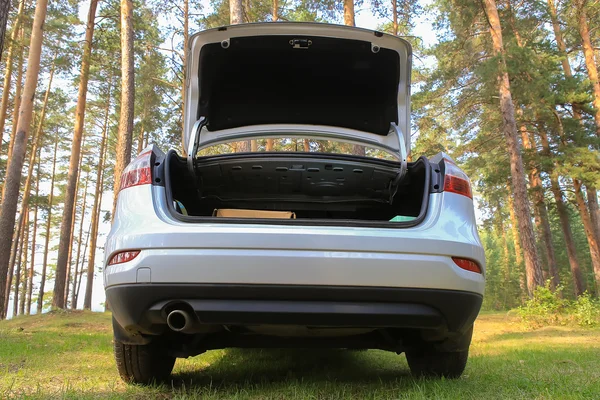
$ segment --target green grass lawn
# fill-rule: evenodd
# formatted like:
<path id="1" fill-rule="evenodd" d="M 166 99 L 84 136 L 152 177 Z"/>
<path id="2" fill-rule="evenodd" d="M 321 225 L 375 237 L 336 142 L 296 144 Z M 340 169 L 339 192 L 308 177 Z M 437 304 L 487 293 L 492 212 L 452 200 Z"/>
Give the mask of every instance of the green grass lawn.
<path id="1" fill-rule="evenodd" d="M 125 385 L 118 377 L 112 354 L 110 315 L 101 313 L 71 312 L 18 318 L 0 323 L 0 398 L 73 398 L 180 399 L 191 398 L 214 399 L 412 399 L 451 398 L 503 399 L 510 398 L 537 399 L 600 399 L 600 329 L 586 329 L 574 327 L 549 327 L 531 331 L 525 330 L 517 320 L 504 314 L 484 314 L 477 321 L 470 359 L 463 377 L 457 380 L 433 380 L 411 378 L 404 356 L 380 351 L 354 352 L 350 351 L 260 350 L 229 350 L 213 351 L 191 359 L 176 361 L 172 382 L 168 385 L 147 388 Z"/>

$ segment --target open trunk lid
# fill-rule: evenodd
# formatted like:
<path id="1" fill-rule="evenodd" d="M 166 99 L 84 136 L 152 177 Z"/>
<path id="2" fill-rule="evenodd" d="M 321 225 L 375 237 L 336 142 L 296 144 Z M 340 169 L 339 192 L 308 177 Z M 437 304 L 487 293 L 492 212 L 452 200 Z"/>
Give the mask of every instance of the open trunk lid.
<path id="1" fill-rule="evenodd" d="M 405 40 L 379 32 L 343 26 L 309 23 L 261 23 L 230 26 L 201 32 L 190 39 L 190 61 L 187 76 L 185 106 L 186 115 L 184 141 L 189 155 L 194 156 L 198 150 L 214 144 L 258 137 L 308 137 L 322 139 L 339 139 L 383 149 L 397 156 L 401 161 L 405 160 L 410 144 L 409 122 L 410 106 L 411 46 Z"/>

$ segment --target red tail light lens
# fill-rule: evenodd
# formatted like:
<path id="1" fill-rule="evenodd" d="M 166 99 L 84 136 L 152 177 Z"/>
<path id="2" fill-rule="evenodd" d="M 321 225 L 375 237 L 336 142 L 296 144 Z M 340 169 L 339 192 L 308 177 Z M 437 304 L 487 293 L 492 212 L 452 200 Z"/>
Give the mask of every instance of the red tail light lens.
<path id="1" fill-rule="evenodd" d="M 115 254 L 110 260 L 108 264 L 109 265 L 121 264 L 122 263 L 128 262 L 134 259 L 141 252 L 138 250 L 132 250 L 134 251 L 128 250 L 130 251 L 123 251 Z"/>
<path id="2" fill-rule="evenodd" d="M 450 161 L 444 158 L 445 165 L 444 186 L 444 191 L 449 192 L 456 193 L 468 197 L 472 199 L 473 198 L 472 194 L 470 181 L 468 177 L 460 168 Z"/>
<path id="3" fill-rule="evenodd" d="M 134 186 L 146 184 L 150 184 L 152 182 L 151 165 L 151 159 L 152 151 L 148 151 L 139 155 L 126 167 L 121 176 L 120 189 L 121 190 Z"/>
<path id="4" fill-rule="evenodd" d="M 481 267 L 474 261 L 467 259 L 455 257 L 452 257 L 453 261 L 457 265 L 462 269 L 477 273 L 481 273 Z"/>

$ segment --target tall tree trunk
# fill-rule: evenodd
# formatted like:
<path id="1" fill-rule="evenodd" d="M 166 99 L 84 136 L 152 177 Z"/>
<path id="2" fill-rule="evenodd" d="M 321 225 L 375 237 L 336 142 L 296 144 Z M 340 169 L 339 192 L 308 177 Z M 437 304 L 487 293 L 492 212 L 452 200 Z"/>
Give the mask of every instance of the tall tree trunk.
<path id="1" fill-rule="evenodd" d="M 68 287 L 67 281 L 67 264 L 69 256 L 70 239 L 72 235 L 72 227 L 73 211 L 75 203 L 77 179 L 79 166 L 84 123 L 91 54 L 94 32 L 96 11 L 98 0 L 91 0 L 88 15 L 84 48 L 80 72 L 80 78 L 75 118 L 75 123 L 66 189 L 63 214 L 61 224 L 60 236 L 56 268 L 56 274 L 54 287 L 53 306 L 59 308 L 65 308 L 66 303 L 65 292 Z"/>
<path id="2" fill-rule="evenodd" d="M 21 273 L 22 267 L 25 262 L 26 265 L 26 257 L 28 245 L 29 223 L 29 209 L 27 209 L 25 218 L 23 221 L 24 226 L 23 233 L 19 250 L 17 265 L 17 269 L 15 273 L 14 297 L 13 302 L 13 317 L 18 315 L 19 298 L 20 300 L 19 292 L 21 281 Z M 25 261 L 23 261 L 23 254 L 25 254 Z"/>
<path id="3" fill-rule="evenodd" d="M 521 246 L 521 241 L 519 233 L 518 223 L 515 210 L 515 205 L 513 199 L 511 195 L 512 190 L 510 186 L 511 185 L 507 185 L 507 197 L 509 212 L 511 223 L 511 228 L 512 234 L 515 253 L 515 263 L 519 272 L 519 280 L 521 291 L 524 296 L 528 291 L 526 277 L 522 272 L 523 258 L 523 252 Z"/>
<path id="4" fill-rule="evenodd" d="M 113 218 L 116 207 L 117 200 L 121 182 L 121 174 L 130 160 L 131 154 L 133 127 L 135 89 L 134 82 L 133 15 L 133 5 L 131 0 L 121 0 L 121 104 L 117 146 L 116 149 L 116 163 L 114 171 L 114 185 Z"/>
<path id="5" fill-rule="evenodd" d="M 578 25 L 584 57 L 589 79 L 592 85 L 592 89 L 594 112 L 594 117 L 596 129 L 596 135 L 600 138 L 600 83 L 597 65 L 594 54 L 594 48 L 591 41 L 587 13 L 587 0 L 576 0 L 575 3 L 578 21 Z M 590 216 L 594 229 L 597 241 L 600 241 L 600 208 L 598 204 L 597 191 L 593 185 L 586 183 L 586 191 Z M 581 112 L 577 110 L 576 118 L 581 120 Z M 571 76 L 569 68 L 569 74 L 565 73 L 566 76 Z"/>
<path id="6" fill-rule="evenodd" d="M 10 296 L 10 292 L 12 287 L 12 283 L 14 276 L 14 270 L 16 262 L 19 260 L 20 254 L 19 252 L 21 247 L 23 234 L 23 218 L 19 218 L 17 226 L 17 229 L 14 234 L 14 237 L 11 248 L 11 252 L 9 260 L 9 265 L 6 284 L 5 301 L 5 307 L 0 310 L 0 318 L 5 318 L 7 314 L 8 310 L 8 303 Z"/>
<path id="7" fill-rule="evenodd" d="M 88 228 L 86 235 L 86 239 L 83 253 L 82 257 L 81 268 L 79 274 L 79 276 L 77 282 L 77 287 L 73 289 L 74 293 L 74 304 L 78 303 L 79 296 L 81 285 L 81 283 L 83 276 L 85 259 L 87 252 L 90 237 L 90 233 L 92 225 L 90 221 L 90 225 Z"/>
<path id="8" fill-rule="evenodd" d="M 576 202 L 581 216 L 590 249 L 590 253 L 592 262 L 596 287 L 596 293 L 600 294 L 600 247 L 596 238 L 595 230 L 587 208 L 583 194 L 581 181 L 574 179 L 573 180 Z"/>
<path id="9" fill-rule="evenodd" d="M 75 229 L 77 213 L 77 204 L 81 180 L 82 171 L 82 167 L 84 159 L 84 155 L 80 154 L 75 190 L 74 206 L 72 212 L 71 224 L 67 258 L 66 264 L 64 302 L 66 308 L 68 303 L 71 278 L 72 274 L 71 273 L 73 250 L 73 246 L 75 242 Z M 81 148 L 85 148 L 86 135 L 84 134 L 82 138 Z"/>
<path id="10" fill-rule="evenodd" d="M 36 181 L 35 196 L 36 202 L 34 208 L 33 230 L 32 239 L 32 246 L 30 266 L 28 277 L 27 300 L 27 308 L 26 312 L 28 316 L 31 311 L 31 307 L 33 291 L 33 281 L 35 273 L 35 263 L 36 245 L 37 231 L 38 209 L 38 205 L 37 200 L 39 193 L 40 172 L 41 156 L 40 152 L 38 152 L 38 158 L 36 176 Z"/>
<path id="11" fill-rule="evenodd" d="M 35 159 L 41 139 L 43 124 L 45 117 L 46 109 L 54 72 L 54 66 L 53 66 L 50 73 L 47 90 L 45 95 L 40 117 L 40 121 L 33 140 L 33 146 L 30 154 L 27 175 L 23 192 L 23 196 L 18 220 L 16 225 L 17 229 L 15 238 L 21 238 L 24 227 L 23 219 L 26 217 L 26 210 L 28 209 L 32 177 L 35 163 Z M 20 240 L 13 240 L 11 247 L 11 255 L 9 259 L 8 270 L 9 268 L 8 278 L 9 282 L 8 285 L 10 286 L 13 275 L 15 262 L 20 261 L 16 257 L 17 250 L 20 243 Z"/>
<path id="12" fill-rule="evenodd" d="M 189 33 L 189 0 L 183 0 L 183 30 L 184 40 L 183 45 L 184 49 L 183 54 L 183 64 L 182 69 L 183 81 L 181 93 L 182 102 L 181 123 L 181 132 L 182 140 L 181 144 L 182 148 L 182 153 L 183 157 L 187 157 L 187 150 L 185 147 L 185 101 L 186 97 L 185 95 L 188 63 L 189 53 L 188 47 Z"/>
<path id="13" fill-rule="evenodd" d="M 59 139 L 58 141 L 58 132 L 56 132 L 52 166 L 51 182 L 48 199 L 48 211 L 46 225 L 46 232 L 43 257 L 42 271 L 37 304 L 37 314 L 41 313 L 43 308 L 43 301 L 46 277 L 47 266 L 49 247 L 52 217 L 53 197 L 54 185 L 55 181 L 56 163 Z"/>
<path id="14" fill-rule="evenodd" d="M 144 109 L 141 116 L 140 121 L 140 130 L 138 136 L 138 141 L 137 154 L 140 154 L 141 152 L 144 148 L 144 139 L 145 131 L 144 122 L 146 115 L 146 104 L 144 104 Z"/>
<path id="15" fill-rule="evenodd" d="M 344 0 L 344 24 L 350 26 L 355 26 L 355 17 L 354 4 L 354 0 Z M 363 146 L 354 144 L 352 147 L 352 154 L 361 156 L 365 156 L 365 147 Z"/>
<path id="16" fill-rule="evenodd" d="M 33 105 L 38 80 L 43 36 L 43 26 L 45 21 L 47 8 L 47 0 L 37 0 L 31 35 L 27 72 L 22 101 L 19 108 L 19 116 L 17 124 L 17 131 L 14 142 L 13 150 L 10 160 L 10 164 L 7 171 L 2 200 L 2 207 L 0 211 L 0 303 L 0 309 L 4 308 L 4 298 L 6 287 L 6 277 L 12 239 L 14 231 L 20 182 L 27 146 L 27 140 L 32 119 Z"/>
<path id="17" fill-rule="evenodd" d="M 20 290 L 19 301 L 19 315 L 24 315 L 25 311 L 25 305 L 26 295 L 27 287 L 26 289 L 27 280 L 26 278 L 28 261 L 29 235 L 29 209 L 26 217 L 25 224 L 26 224 L 24 236 L 24 242 L 22 250 L 22 257 L 20 267 L 20 272 L 18 276 L 20 280 L 20 289 L 18 282 L 15 286 L 15 294 Z M 16 303 L 16 297 L 15 299 L 15 305 Z"/>
<path id="18" fill-rule="evenodd" d="M 92 213 L 91 226 L 92 230 L 91 235 L 91 243 L 87 271 L 86 290 L 83 305 L 84 309 L 91 309 L 92 294 L 95 265 L 95 256 L 96 252 L 100 210 L 101 210 L 104 162 L 107 145 L 106 144 L 108 132 L 108 122 L 111 100 L 111 90 L 112 78 L 109 83 L 108 94 L 105 110 L 103 129 L 100 150 L 100 160 L 99 158 L 96 174 L 96 184 L 94 194 L 94 203 L 92 209 Z"/>
<path id="19" fill-rule="evenodd" d="M 585 280 L 581 271 L 579 261 L 577 256 L 575 243 L 572 234 L 566 205 L 565 205 L 557 176 L 550 171 L 551 186 L 557 209 L 561 223 L 561 228 L 564 234 L 571 271 L 574 284 L 574 291 L 576 296 L 583 294 L 586 289 Z M 565 77 L 569 79 L 573 77 L 566 48 L 556 10 L 554 0 L 547 0 L 549 13 L 558 48 Z M 551 157 L 551 153 L 547 136 L 545 131 L 541 130 L 540 133 L 545 156 Z M 579 104 L 572 104 L 574 118 L 582 124 L 581 110 Z M 564 145 L 566 144 L 559 115 L 554 114 L 558 118 L 559 126 L 559 132 L 561 132 L 561 139 Z M 596 239 L 600 238 L 598 235 Z"/>
<path id="20" fill-rule="evenodd" d="M 10 137 L 8 145 L 6 170 L 9 170 L 12 157 L 13 149 L 17 133 L 18 120 L 22 97 L 23 79 L 24 70 L 23 66 L 24 60 L 24 53 L 25 49 L 23 45 L 23 29 L 21 27 L 18 42 L 20 43 L 18 56 L 17 57 L 17 78 L 15 83 L 16 87 L 13 102 L 12 124 Z M 5 184 L 2 189 L 2 196 L 4 196 L 6 187 Z"/>
<path id="21" fill-rule="evenodd" d="M 537 228 L 542 237 L 548 268 L 548 272 L 551 278 L 551 288 L 556 289 L 560 284 L 560 279 L 553 245 L 552 236 L 547 208 L 545 202 L 543 185 L 540 176 L 540 172 L 534 161 L 529 164 L 529 173 L 530 183 L 534 205 L 534 211 Z M 535 150 L 535 142 L 532 146 L 533 137 L 531 137 L 525 125 L 521 123 L 520 130 L 523 146 L 526 149 L 533 151 Z"/>
<path id="22" fill-rule="evenodd" d="M 242 0 L 231 0 L 229 1 L 230 7 L 230 24 L 233 25 L 239 24 L 243 23 L 243 9 Z"/>
<path id="23" fill-rule="evenodd" d="M 21 0 L 19 3 L 19 7 L 11 35 L 10 46 L 8 50 L 6 62 L 2 96 L 0 106 L 0 154 L 2 154 L 3 138 L 4 130 L 6 119 L 10 89 L 11 88 L 12 72 L 14 60 L 14 52 L 17 47 L 17 41 L 19 36 L 21 23 L 23 16 L 25 0 Z M 2 45 L 0 45 L 0 58 L 2 53 Z"/>
<path id="24" fill-rule="evenodd" d="M 575 0 L 576 9 L 578 20 L 578 25 L 584 57 L 589 79 L 592 85 L 593 102 L 594 110 L 594 117 L 596 128 L 596 133 L 600 138 L 600 82 L 598 74 L 598 70 L 594 55 L 594 48 L 591 41 L 587 16 L 587 0 Z"/>
<path id="25" fill-rule="evenodd" d="M 78 238 L 77 253 L 75 263 L 75 270 L 73 274 L 73 288 L 71 294 L 71 309 L 76 309 L 76 302 L 75 293 L 77 285 L 77 281 L 78 271 L 81 253 L 81 247 L 83 235 L 83 228 L 85 217 L 87 200 L 87 196 L 89 180 L 89 173 L 87 173 L 85 183 L 83 198 L 83 202 L 81 210 L 81 218 Z"/>
<path id="26" fill-rule="evenodd" d="M 344 18 L 344 25 L 353 26 L 355 26 L 355 17 L 354 4 L 354 0 L 344 0 L 343 4 Z"/>
<path id="27" fill-rule="evenodd" d="M 11 0 L 0 0 L 0 61 L 1 57 L 3 48 L 6 29 L 10 8 Z"/>
<path id="28" fill-rule="evenodd" d="M 393 16 L 392 25 L 393 23 L 393 33 L 396 37 L 398 34 L 398 5 L 397 1 L 399 0 L 392 0 Z"/>
<path id="29" fill-rule="evenodd" d="M 567 207 L 566 207 L 558 181 L 557 177 L 551 174 L 551 186 L 557 209 L 562 229 L 565 239 L 567 254 L 569 261 L 574 287 L 574 292 L 577 297 L 584 293 L 586 289 L 585 280 L 582 274 L 577 254 L 576 247 L 571 230 Z"/>
<path id="30" fill-rule="evenodd" d="M 272 20 L 273 22 L 277 22 L 279 18 L 279 9 L 278 0 L 273 0 L 272 7 Z"/>
<path id="31" fill-rule="evenodd" d="M 517 136 L 517 129 L 508 73 L 506 69 L 505 54 L 503 44 L 501 27 L 495 0 L 485 0 L 485 9 L 490 26 L 490 33 L 493 43 L 494 53 L 500 56 L 499 72 L 498 77 L 500 102 L 503 124 L 503 129 L 507 144 L 511 167 L 512 186 L 514 193 L 515 208 L 521 241 L 524 252 L 528 292 L 531 296 L 536 287 L 543 284 L 543 277 L 536 246 L 525 179 L 521 151 Z"/>

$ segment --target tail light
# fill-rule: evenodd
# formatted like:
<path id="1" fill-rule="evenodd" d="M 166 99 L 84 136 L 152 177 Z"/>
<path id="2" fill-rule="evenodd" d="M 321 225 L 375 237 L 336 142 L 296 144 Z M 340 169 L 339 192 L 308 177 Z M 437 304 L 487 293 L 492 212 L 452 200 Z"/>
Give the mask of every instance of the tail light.
<path id="1" fill-rule="evenodd" d="M 444 158 L 445 167 L 444 184 L 444 191 L 449 192 L 456 193 L 467 197 L 473 199 L 470 181 L 468 177 L 458 166 L 448 159 Z"/>
<path id="2" fill-rule="evenodd" d="M 462 269 L 473 272 L 477 273 L 481 273 L 481 268 L 478 263 L 469 259 L 467 259 L 456 257 L 452 257 L 454 263 Z"/>
<path id="3" fill-rule="evenodd" d="M 152 182 L 151 165 L 151 159 L 152 151 L 147 151 L 137 156 L 124 170 L 121 177 L 120 190 L 134 186 L 149 184 Z"/>
<path id="4" fill-rule="evenodd" d="M 112 257 L 108 263 L 108 265 L 113 265 L 128 262 L 134 259 L 141 252 L 138 250 L 127 250 L 129 251 L 124 251 L 117 253 Z"/>

